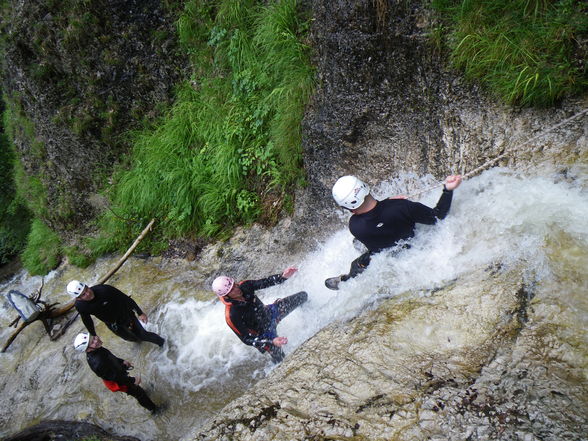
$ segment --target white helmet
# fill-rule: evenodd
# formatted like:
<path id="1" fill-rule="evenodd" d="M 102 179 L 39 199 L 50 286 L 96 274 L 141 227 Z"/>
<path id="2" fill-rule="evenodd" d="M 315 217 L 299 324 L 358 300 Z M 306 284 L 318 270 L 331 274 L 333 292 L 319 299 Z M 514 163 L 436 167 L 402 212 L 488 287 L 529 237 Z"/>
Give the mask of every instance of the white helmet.
<path id="1" fill-rule="evenodd" d="M 361 206 L 370 191 L 368 185 L 356 177 L 348 175 L 339 178 L 332 188 L 332 193 L 334 200 L 341 206 L 353 210 Z"/>
<path id="2" fill-rule="evenodd" d="M 69 282 L 67 286 L 67 290 L 68 294 L 75 298 L 76 298 L 83 292 L 87 285 L 77 280 L 73 280 Z"/>
<path id="3" fill-rule="evenodd" d="M 215 292 L 217 296 L 222 297 L 226 296 L 230 292 L 234 285 L 234 279 L 230 277 L 226 276 L 219 276 L 213 281 L 212 286 L 213 291 Z"/>
<path id="4" fill-rule="evenodd" d="M 90 341 L 90 337 L 89 333 L 80 333 L 75 337 L 74 342 L 74 347 L 76 350 L 81 352 L 86 351 L 89 345 Z"/>

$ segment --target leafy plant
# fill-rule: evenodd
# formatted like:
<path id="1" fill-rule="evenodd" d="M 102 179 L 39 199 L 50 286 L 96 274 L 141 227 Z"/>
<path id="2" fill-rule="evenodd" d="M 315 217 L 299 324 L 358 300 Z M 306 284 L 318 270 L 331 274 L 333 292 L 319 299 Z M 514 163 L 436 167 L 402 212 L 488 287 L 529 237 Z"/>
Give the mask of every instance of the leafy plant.
<path id="1" fill-rule="evenodd" d="M 480 80 L 507 103 L 522 106 L 548 106 L 565 96 L 578 93 L 588 88 L 588 67 L 586 63 L 586 47 L 582 48 L 579 42 L 588 38 L 588 8 L 584 2 L 573 0 L 433 0 L 432 5 L 440 12 L 449 29 L 447 42 L 451 51 L 451 60 L 456 67 L 464 70 L 466 77 Z"/>
<path id="2" fill-rule="evenodd" d="M 89 254 L 80 249 L 80 247 L 76 246 L 70 246 L 63 249 L 64 254 L 67 256 L 69 263 L 81 268 L 85 268 L 95 262 L 95 256 Z"/>

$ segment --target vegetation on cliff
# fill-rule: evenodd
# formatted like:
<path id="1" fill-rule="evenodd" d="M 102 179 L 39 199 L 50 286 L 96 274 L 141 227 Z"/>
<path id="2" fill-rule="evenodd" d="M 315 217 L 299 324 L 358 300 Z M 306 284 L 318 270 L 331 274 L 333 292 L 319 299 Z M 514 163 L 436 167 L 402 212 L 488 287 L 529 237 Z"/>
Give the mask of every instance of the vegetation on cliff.
<path id="1" fill-rule="evenodd" d="M 2 69 L 2 91 L 7 110 L 4 120 L 13 147 L 15 184 L 19 199 L 25 202 L 32 215 L 59 235 L 64 244 L 58 251 L 67 253 L 70 259 L 80 254 L 72 244 L 95 229 L 93 221 L 103 208 L 96 193 L 108 185 L 113 165 L 122 160 L 130 149 L 129 131 L 154 121 L 171 100 L 173 87 L 184 74 L 187 57 L 180 49 L 174 24 L 181 8 L 177 3 L 157 0 L 130 0 L 123 2 L 108 0 L 44 0 L 24 3 L 13 0 L 1 0 L 0 42 Z M 49 268 L 31 268 L 27 266 L 32 272 L 46 272 Z"/>
<path id="2" fill-rule="evenodd" d="M 464 71 L 467 78 L 479 80 L 492 92 L 508 104 L 524 106 L 549 106 L 566 96 L 570 96 L 586 90 L 588 85 L 588 7 L 585 2 L 574 0 L 433 0 L 432 4 L 444 16 L 446 29 L 439 28 L 436 35 L 441 36 L 448 30 L 448 43 L 453 64 Z"/>
<path id="3" fill-rule="evenodd" d="M 301 123 L 305 106 L 313 87 L 313 73 L 309 60 L 308 47 L 303 44 L 309 22 L 300 15 L 296 0 L 264 3 L 252 0 L 238 2 L 224 0 L 213 6 L 208 2 L 189 1 L 178 23 L 181 44 L 190 55 L 194 69 L 193 77 L 179 88 L 175 104 L 156 129 L 137 133 L 130 167 L 117 173 L 109 194 L 114 206 L 102 219 L 103 235 L 91 241 L 91 247 L 99 253 L 127 246 L 130 238 L 139 232 L 150 218 L 157 217 L 159 238 L 190 236 L 218 236 L 230 232 L 235 225 L 261 220 L 272 221 L 292 197 L 292 187 L 302 178 Z"/>
<path id="4" fill-rule="evenodd" d="M 11 258 L 19 254 L 25 245 L 30 221 L 30 214 L 27 209 L 25 202 L 16 192 L 16 186 L 14 180 L 14 168 L 16 164 L 14 151 L 11 147 L 9 137 L 5 132 L 6 125 L 4 121 L 0 121 L 0 181 L 2 185 L 0 189 L 0 265 L 4 264 Z"/>

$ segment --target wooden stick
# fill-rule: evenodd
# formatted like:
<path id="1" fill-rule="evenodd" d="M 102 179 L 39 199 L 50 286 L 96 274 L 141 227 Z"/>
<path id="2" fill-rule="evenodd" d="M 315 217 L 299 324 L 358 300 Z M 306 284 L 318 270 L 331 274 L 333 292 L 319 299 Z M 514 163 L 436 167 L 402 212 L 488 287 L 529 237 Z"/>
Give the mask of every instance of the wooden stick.
<path id="1" fill-rule="evenodd" d="M 130 255 L 135 249 L 151 229 L 156 219 L 152 219 L 150 222 L 141 233 L 115 266 L 115 267 L 97 282 L 97 284 L 102 284 L 106 282 L 124 263 Z"/>
<path id="2" fill-rule="evenodd" d="M 8 339 L 3 348 L 1 352 L 5 352 L 6 350 L 14 340 L 16 337 L 30 322 L 28 323 L 24 321 L 20 323 L 20 325 L 11 335 Z"/>

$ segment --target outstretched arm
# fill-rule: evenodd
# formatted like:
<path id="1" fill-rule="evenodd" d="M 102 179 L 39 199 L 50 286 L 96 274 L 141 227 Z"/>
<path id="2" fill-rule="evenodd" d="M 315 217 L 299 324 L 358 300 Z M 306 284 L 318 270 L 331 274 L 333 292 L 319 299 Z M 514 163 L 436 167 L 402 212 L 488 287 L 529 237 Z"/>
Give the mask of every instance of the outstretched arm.
<path id="1" fill-rule="evenodd" d="M 461 184 L 462 178 L 460 175 L 450 175 L 445 180 L 442 194 L 435 207 L 434 208 L 430 208 L 420 203 L 411 202 L 409 208 L 414 221 L 418 223 L 428 224 L 430 225 L 435 224 L 437 220 L 444 219 L 447 215 L 450 209 L 453 195 L 453 190 L 457 188 Z"/>
<path id="2" fill-rule="evenodd" d="M 297 268 L 293 267 L 288 267 L 280 274 L 275 274 L 263 279 L 253 280 L 248 280 L 244 281 L 241 285 L 249 285 L 252 289 L 257 290 L 267 288 L 285 282 L 289 278 L 296 272 L 297 272 Z"/>

